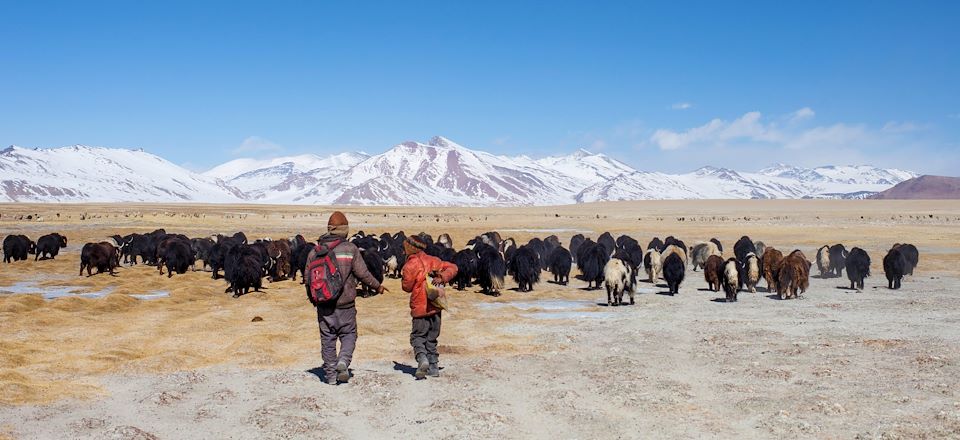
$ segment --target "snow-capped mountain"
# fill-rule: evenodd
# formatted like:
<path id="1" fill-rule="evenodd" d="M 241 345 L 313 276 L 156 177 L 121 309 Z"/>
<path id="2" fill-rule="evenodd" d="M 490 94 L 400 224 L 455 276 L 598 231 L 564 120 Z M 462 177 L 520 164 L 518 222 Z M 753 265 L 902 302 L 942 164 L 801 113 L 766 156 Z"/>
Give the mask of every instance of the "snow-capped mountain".
<path id="1" fill-rule="evenodd" d="M 246 197 L 241 191 L 226 184 L 221 180 L 194 173 L 159 157 L 140 150 L 117 149 L 76 145 L 76 146 L 48 149 L 29 149 L 13 146 L 0 151 L 0 201 L 41 202 L 112 202 L 131 201 L 154 202 L 243 202 Z"/>
<path id="2" fill-rule="evenodd" d="M 271 202 L 283 203 L 292 201 L 324 180 L 349 170 L 370 156 L 364 153 L 352 153 L 348 152 L 325 157 L 310 154 L 262 160 L 248 159 L 237 159 L 218 166 L 204 173 L 205 176 L 223 179 L 230 185 L 242 190 L 250 201 Z"/>
<path id="3" fill-rule="evenodd" d="M 344 153 L 327 157 L 304 155 L 261 160 L 239 159 L 222 164 L 202 174 L 193 173 L 141 150 L 110 149 L 81 146 L 34 150 L 12 147 L 0 152 L 0 200 L 21 201 L 140 201 L 175 202 L 182 201 L 323 204 L 404 205 L 467 205 L 480 206 L 547 205 L 601 201 L 659 199 L 832 198 L 864 198 L 917 175 L 908 171 L 862 166 L 827 166 L 810 169 L 778 164 L 753 173 L 706 166 L 683 175 L 640 171 L 603 154 L 579 150 L 571 154 L 536 159 L 525 156 L 502 156 L 471 149 L 439 136 L 425 142 L 403 142 L 380 154 Z"/>

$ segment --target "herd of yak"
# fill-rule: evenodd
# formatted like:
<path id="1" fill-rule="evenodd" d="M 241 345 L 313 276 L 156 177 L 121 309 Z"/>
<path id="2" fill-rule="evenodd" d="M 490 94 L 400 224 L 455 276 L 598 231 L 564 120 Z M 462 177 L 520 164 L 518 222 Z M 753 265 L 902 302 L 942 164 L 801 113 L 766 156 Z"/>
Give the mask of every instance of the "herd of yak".
<path id="1" fill-rule="evenodd" d="M 761 279 L 767 283 L 767 292 L 776 292 L 781 299 L 795 298 L 808 289 L 812 262 L 798 249 L 785 256 L 781 251 L 745 236 L 734 243 L 734 257 L 724 260 L 722 243 L 715 238 L 689 247 L 676 237 L 654 238 L 645 247 L 626 234 L 615 239 L 608 231 L 594 241 L 579 234 L 573 236 L 566 249 L 555 234 L 544 239 L 534 238 L 519 246 L 513 238 L 503 239 L 498 232 L 487 232 L 472 239 L 458 252 L 449 234 L 442 234 L 435 240 L 425 232 L 418 235 L 427 244 L 426 253 L 456 264 L 460 270 L 451 284 L 460 291 L 478 284 L 482 293 L 496 296 L 504 287 L 505 276 L 512 276 L 520 292 L 531 291 L 544 270 L 551 273 L 555 284 L 567 285 L 573 263 L 577 265 L 582 280 L 587 282 L 587 289 L 607 288 L 608 305 L 621 305 L 626 292 L 632 305 L 641 269 L 652 284 L 663 278 L 671 295 L 677 294 L 690 266 L 694 272 L 701 268 L 711 292 L 725 291 L 726 301 L 736 301 L 738 292 L 744 288 L 754 293 Z M 202 260 L 204 269 L 209 266 L 214 279 L 222 278 L 230 285 L 225 291 L 238 296 L 261 289 L 263 277 L 273 282 L 302 276 L 310 250 L 316 245 L 300 235 L 287 239 L 249 241 L 243 232 L 228 236 L 193 238 L 159 229 L 147 234 L 112 235 L 113 242 L 86 243 L 80 254 L 80 273 L 107 272 L 112 275 L 121 262 L 131 265 L 141 263 L 157 267 L 159 274 L 182 274 Z M 349 238 L 361 251 L 366 267 L 381 282 L 385 276 L 399 277 L 406 258 L 403 246 L 406 236 L 402 231 L 394 234 L 368 235 L 361 231 Z M 863 249 L 855 247 L 848 251 L 842 244 L 818 248 L 815 261 L 821 277 L 840 277 L 845 269 L 853 289 L 864 289 L 864 279 L 870 275 L 870 257 Z M 9 235 L 3 241 L 4 262 L 26 260 L 29 254 L 35 254 L 35 260 L 54 259 L 67 244 L 66 236 L 54 233 L 40 237 L 35 243 L 24 235 Z M 897 243 L 889 250 L 882 261 L 889 289 L 900 289 L 903 275 L 912 275 L 920 257 L 915 245 Z"/>

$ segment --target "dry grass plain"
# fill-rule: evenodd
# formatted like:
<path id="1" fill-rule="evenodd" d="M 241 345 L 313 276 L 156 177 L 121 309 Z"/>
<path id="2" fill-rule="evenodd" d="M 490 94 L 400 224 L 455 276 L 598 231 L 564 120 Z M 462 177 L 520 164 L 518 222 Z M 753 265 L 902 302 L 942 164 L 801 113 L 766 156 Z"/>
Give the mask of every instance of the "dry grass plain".
<path id="1" fill-rule="evenodd" d="M 784 301 L 742 292 L 739 304 L 717 303 L 699 273 L 690 271 L 678 297 L 656 294 L 664 289 L 642 282 L 636 305 L 611 309 L 598 305 L 605 293 L 585 290 L 579 279 L 564 287 L 541 281 L 530 294 L 507 291 L 497 299 L 472 290 L 455 294 L 441 337 L 443 377 L 416 382 L 409 373 L 409 308 L 397 280 L 388 279 L 389 294 L 358 300 L 360 335 L 351 385 L 326 387 L 310 371 L 320 365 L 316 318 L 297 281 L 267 283 L 265 291 L 234 299 L 222 292 L 226 283 L 200 271 L 167 278 L 148 266 L 123 267 L 116 275 L 77 276 L 82 243 L 160 227 L 195 237 L 244 230 L 249 238 L 320 235 L 331 207 L 191 205 L 0 205 L 0 236 L 20 232 L 34 239 L 48 232 L 65 233 L 70 245 L 54 260 L 0 264 L 0 438 L 186 438 L 205 436 L 237 438 L 406 438 L 423 435 L 439 438 L 851 438 L 960 438 L 960 203 L 949 201 L 805 201 L 654 201 L 520 208 L 418 208 L 344 207 L 353 231 L 450 233 L 458 246 L 481 232 L 496 230 L 519 241 L 556 234 L 565 244 L 573 234 L 627 233 L 641 241 L 674 234 L 689 244 L 718 236 L 729 255 L 734 241 L 744 233 L 784 251 L 800 248 L 811 258 L 820 245 L 838 242 L 868 250 L 874 271 L 863 293 L 839 289 L 847 279 L 814 279 L 803 300 Z M 922 252 L 919 269 L 900 291 L 887 291 L 880 262 L 893 242 L 914 242 Z M 42 297 L 59 292 L 68 296 L 52 299 Z"/>

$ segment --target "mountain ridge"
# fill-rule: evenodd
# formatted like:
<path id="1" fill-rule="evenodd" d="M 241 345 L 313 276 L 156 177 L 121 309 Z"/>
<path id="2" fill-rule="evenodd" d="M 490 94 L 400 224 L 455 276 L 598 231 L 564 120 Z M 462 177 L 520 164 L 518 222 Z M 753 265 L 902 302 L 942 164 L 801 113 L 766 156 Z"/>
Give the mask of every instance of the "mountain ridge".
<path id="1" fill-rule="evenodd" d="M 809 168 L 777 163 L 753 173 L 708 165 L 682 175 L 638 170 L 605 154 L 579 149 L 569 154 L 536 158 L 498 155 L 465 147 L 445 137 L 435 136 L 426 142 L 404 141 L 378 154 L 345 152 L 324 157 L 312 154 L 259 159 L 234 159 L 197 174 L 143 150 L 76 145 L 49 149 L 12 146 L 0 151 L 0 201 L 65 202 L 100 201 L 329 204 L 361 205 L 492 206 L 549 205 L 618 200 L 770 198 L 866 198 L 918 175 L 909 171 L 879 168 L 867 165 L 831 165 Z"/>

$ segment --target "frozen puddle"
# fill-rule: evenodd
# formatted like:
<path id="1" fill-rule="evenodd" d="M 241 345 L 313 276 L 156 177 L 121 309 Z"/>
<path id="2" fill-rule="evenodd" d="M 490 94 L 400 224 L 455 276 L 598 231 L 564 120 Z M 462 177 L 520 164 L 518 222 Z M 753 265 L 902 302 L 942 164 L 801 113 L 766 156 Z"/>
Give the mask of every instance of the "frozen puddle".
<path id="1" fill-rule="evenodd" d="M 114 291 L 114 287 L 108 287 L 101 290 L 90 292 L 77 292 L 84 288 L 80 286 L 39 286 L 37 281 L 21 281 L 8 286 L 0 286 L 0 294 L 39 294 L 46 300 L 50 300 L 67 297 L 76 297 L 92 299 L 97 299 L 105 297 Z M 170 291 L 150 291 L 144 294 L 131 294 L 128 296 L 141 300 L 151 300 L 169 297 Z"/>
<path id="2" fill-rule="evenodd" d="M 522 316 L 538 319 L 574 319 L 597 318 L 607 318 L 617 316 L 612 312 L 599 310 L 595 300 L 536 300 L 534 301 L 518 301 L 487 303 L 481 303 L 476 306 L 483 309 L 497 310 L 507 308 L 515 308 L 526 312 Z"/>
<path id="3" fill-rule="evenodd" d="M 40 294 L 44 299 L 49 300 L 65 297 L 97 298 L 101 298 L 106 296 L 112 292 L 114 288 L 110 287 L 98 291 L 90 292 L 76 293 L 83 288 L 79 286 L 38 286 L 36 281 L 26 281 L 24 282 L 17 282 L 12 285 L 0 287 L 0 293 L 9 294 Z"/>
<path id="4" fill-rule="evenodd" d="M 161 298 L 165 298 L 170 296 L 170 292 L 166 291 L 155 291 L 144 294 L 130 294 L 131 297 L 141 300 L 152 300 Z"/>

